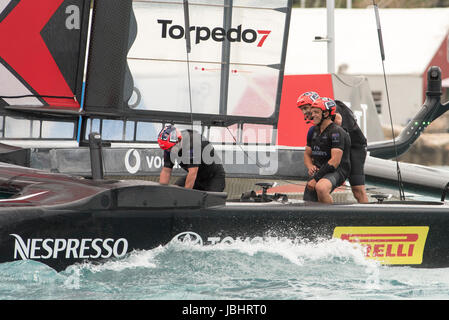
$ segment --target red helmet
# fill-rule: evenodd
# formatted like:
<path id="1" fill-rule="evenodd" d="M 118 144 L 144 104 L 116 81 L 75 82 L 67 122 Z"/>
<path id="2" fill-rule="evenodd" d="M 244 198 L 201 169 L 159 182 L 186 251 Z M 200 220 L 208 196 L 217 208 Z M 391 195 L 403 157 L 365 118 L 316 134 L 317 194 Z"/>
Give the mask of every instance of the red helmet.
<path id="1" fill-rule="evenodd" d="M 336 114 L 336 103 L 332 99 L 324 97 L 321 97 L 314 101 L 312 105 L 310 106 L 313 108 L 320 108 L 323 112 L 328 111 L 329 111 L 329 116 L 332 116 Z"/>
<path id="2" fill-rule="evenodd" d="M 177 144 L 180 140 L 182 136 L 179 130 L 175 127 L 172 125 L 168 125 L 161 130 L 158 136 L 158 143 L 161 149 L 166 150 L 170 149 L 171 148 Z"/>
<path id="3" fill-rule="evenodd" d="M 305 105 L 309 104 L 312 105 L 316 100 L 320 98 L 320 96 L 315 92 L 312 91 L 304 93 L 298 97 L 297 102 L 297 107 L 300 108 Z"/>

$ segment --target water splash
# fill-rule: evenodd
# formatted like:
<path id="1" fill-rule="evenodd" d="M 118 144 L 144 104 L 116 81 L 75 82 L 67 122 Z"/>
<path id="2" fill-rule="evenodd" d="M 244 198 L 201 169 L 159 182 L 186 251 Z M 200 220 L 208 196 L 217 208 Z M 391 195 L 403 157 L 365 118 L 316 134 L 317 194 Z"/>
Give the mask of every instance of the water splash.
<path id="1" fill-rule="evenodd" d="M 22 261 L 0 264 L 0 299 L 207 299 L 405 299 L 426 298 L 449 299 L 449 277 L 446 269 L 415 269 L 408 267 L 388 267 L 364 258 L 363 248 L 338 239 L 316 241 L 312 242 L 300 239 L 294 241 L 268 237 L 255 242 L 243 240 L 205 245 L 198 245 L 193 241 L 175 241 L 152 250 L 132 252 L 122 259 L 106 261 L 102 263 L 85 263 L 74 265 L 59 273 L 42 264 L 32 261 Z"/>

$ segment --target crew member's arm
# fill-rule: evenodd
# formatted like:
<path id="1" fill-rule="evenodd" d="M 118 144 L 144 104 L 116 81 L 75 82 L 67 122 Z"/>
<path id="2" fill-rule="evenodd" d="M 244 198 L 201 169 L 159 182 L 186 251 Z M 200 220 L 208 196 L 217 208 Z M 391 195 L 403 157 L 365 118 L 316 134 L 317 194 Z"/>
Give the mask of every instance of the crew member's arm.
<path id="1" fill-rule="evenodd" d="M 199 167 L 192 167 L 188 168 L 188 173 L 185 182 L 185 188 L 193 189 L 197 175 Z"/>
<path id="2" fill-rule="evenodd" d="M 338 167 L 341 161 L 342 156 L 344 151 L 338 148 L 332 148 L 331 151 L 331 157 L 327 163 L 321 167 L 319 171 L 314 174 L 314 180 L 318 182 L 321 178 L 325 176 L 326 174 L 334 172 Z"/>
<path id="3" fill-rule="evenodd" d="M 313 176 L 316 171 L 317 171 L 317 167 L 313 164 L 312 155 L 312 147 L 311 149 L 312 142 L 312 138 L 314 129 L 314 125 L 310 127 L 308 132 L 307 135 L 307 140 L 306 138 L 307 143 L 305 148 L 304 157 L 304 164 L 308 170 L 308 172 L 309 176 Z"/>
<path id="4" fill-rule="evenodd" d="M 341 126 L 342 126 L 342 116 L 338 113 L 336 113 L 335 116 L 335 118 L 333 122 L 338 125 Z"/>
<path id="5" fill-rule="evenodd" d="M 164 161 L 164 165 L 161 171 L 160 176 L 159 183 L 161 184 L 165 184 L 165 185 L 169 184 L 170 179 L 174 165 L 170 158 L 170 151 L 165 150 L 163 155 Z"/>
<path id="6" fill-rule="evenodd" d="M 339 165 L 341 161 L 343 154 L 343 150 L 339 148 L 332 148 L 331 151 L 331 157 L 328 162 L 329 165 L 332 165 L 335 169 L 338 168 Z"/>
<path id="7" fill-rule="evenodd" d="M 163 167 L 161 171 L 160 176 L 159 183 L 162 184 L 169 184 L 170 179 L 172 171 L 172 169 L 167 167 Z"/>
<path id="8" fill-rule="evenodd" d="M 307 146 L 305 147 L 304 158 L 304 163 L 308 171 L 309 176 L 314 176 L 312 175 L 316 172 L 317 168 L 314 164 L 313 166 L 312 155 L 312 151 L 311 147 Z"/>

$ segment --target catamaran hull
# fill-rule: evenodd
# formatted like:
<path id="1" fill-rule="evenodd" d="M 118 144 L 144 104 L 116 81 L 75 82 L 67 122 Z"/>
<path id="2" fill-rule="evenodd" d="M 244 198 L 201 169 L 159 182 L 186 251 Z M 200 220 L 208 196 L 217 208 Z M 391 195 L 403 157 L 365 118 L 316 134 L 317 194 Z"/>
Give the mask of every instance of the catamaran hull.
<path id="1" fill-rule="evenodd" d="M 279 201 L 263 202 L 268 196 L 243 198 L 245 202 L 228 200 L 225 193 L 207 192 L 165 185 L 149 181 L 86 179 L 0 163 L 0 262 L 10 262 L 30 259 L 42 262 L 59 271 L 73 264 L 85 261 L 100 262 L 110 259 L 122 259 L 135 250 L 148 250 L 175 241 L 197 245 L 213 245 L 238 241 L 260 242 L 269 239 L 296 241 L 320 241 L 337 238 L 355 245 L 366 258 L 390 265 L 407 265 L 419 267 L 449 267 L 449 204 L 444 202 L 391 202 L 364 204 L 340 204 L 328 205 L 291 200 L 280 196 Z"/>
<path id="2" fill-rule="evenodd" d="M 366 258 L 388 264 L 430 268 L 449 267 L 449 211 L 445 205 L 418 205 L 405 207 L 399 204 L 345 205 L 334 206 L 294 204 L 239 204 L 234 203 L 213 208 L 195 209 L 135 209 L 74 211 L 70 210 L 54 210 L 43 208 L 2 209 L 0 220 L 0 262 L 7 262 L 30 259 L 42 262 L 59 271 L 75 263 L 85 261 L 99 262 L 108 259 L 121 259 L 134 250 L 149 250 L 172 241 L 188 242 L 193 245 L 213 245 L 238 241 L 260 242 L 269 239 L 300 241 L 321 241 L 334 238 L 340 238 L 362 248 Z"/>

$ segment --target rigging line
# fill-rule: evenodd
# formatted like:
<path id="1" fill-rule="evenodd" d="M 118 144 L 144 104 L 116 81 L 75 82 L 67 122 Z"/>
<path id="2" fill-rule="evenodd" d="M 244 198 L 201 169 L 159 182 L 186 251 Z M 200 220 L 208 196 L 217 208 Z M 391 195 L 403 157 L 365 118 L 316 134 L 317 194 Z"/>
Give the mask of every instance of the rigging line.
<path id="1" fill-rule="evenodd" d="M 401 200 L 405 200 L 404 188 L 403 185 L 400 167 L 399 164 L 397 148 L 396 141 L 394 133 L 394 129 L 392 119 L 390 104 L 389 97 L 389 91 L 387 85 L 384 63 L 383 61 L 382 63 L 384 76 L 384 80 L 386 87 L 386 92 L 389 110 L 390 124 L 392 133 L 394 150 L 395 152 L 395 157 L 397 173 L 398 177 L 398 181 L 399 195 Z"/>
<path id="2" fill-rule="evenodd" d="M 83 28 L 85 24 L 84 25 L 85 15 L 86 1 L 89 2 L 89 7 L 92 3 L 88 0 L 84 0 L 83 3 L 82 7 L 82 11 L 80 19 L 81 22 L 79 31 L 80 37 L 78 43 L 78 47 L 80 52 L 82 50 L 83 36 L 84 29 Z M 75 78 L 74 96 L 75 94 L 75 97 L 78 92 L 78 87 L 79 83 L 78 82 L 78 78 L 80 74 L 81 60 L 79 56 L 78 58 L 77 65 L 76 69 Z M 84 73 L 84 69 L 81 76 L 81 84 L 83 81 Z M 81 88 L 80 97 L 82 94 L 82 90 Z M 87 36 L 86 38 L 86 46 L 87 44 Z M 89 9 L 89 13 L 90 15 L 90 11 Z M 82 100 L 82 96 L 81 98 L 80 100 Z M 87 30 L 86 33 L 87 35 Z M 81 101 L 80 102 L 81 105 Z"/>
<path id="3" fill-rule="evenodd" d="M 373 0 L 373 4 L 375 12 L 377 27 L 379 43 L 382 63 L 383 72 L 383 76 L 386 90 L 387 101 L 389 112 L 390 124 L 392 133 L 392 137 L 395 154 L 395 158 L 397 171 L 398 183 L 399 194 L 400 200 L 405 200 L 405 196 L 401 173 L 398 158 L 398 154 L 397 150 L 396 141 L 394 133 L 394 127 L 392 119 L 391 107 L 390 102 L 388 86 L 386 77 L 385 64 L 384 65 L 385 59 L 385 53 L 383 43 L 381 26 L 380 22 L 380 18 L 377 3 Z"/>
<path id="4" fill-rule="evenodd" d="M 84 106 L 86 102 L 87 76 L 87 72 L 90 62 L 89 58 L 90 54 L 90 46 L 92 31 L 93 24 L 94 10 L 89 10 L 86 35 L 85 50 L 85 54 L 84 58 L 82 82 L 81 92 L 80 111 L 84 112 Z M 77 142 L 79 143 L 82 139 L 83 134 L 88 126 L 86 125 L 88 118 L 81 115 L 78 118 Z M 94 9 L 96 4 L 95 1 L 97 0 L 90 0 L 90 7 Z"/>
<path id="5" fill-rule="evenodd" d="M 249 160 L 254 161 L 254 162 L 259 169 L 262 169 L 262 166 L 258 163 L 257 159 L 254 159 L 250 157 L 248 152 L 243 149 L 241 145 L 236 139 L 232 132 L 230 131 L 229 127 L 226 127 L 226 128 L 230 134 L 236 144 L 237 145 L 238 145 L 241 150 Z"/>
<path id="6" fill-rule="evenodd" d="M 191 85 L 190 67 L 189 58 L 189 53 L 187 53 L 187 66 L 188 80 L 188 84 L 189 90 L 188 88 L 189 94 L 189 100 L 190 114 L 192 130 L 193 130 L 193 115 L 192 102 Z"/>
<path id="7" fill-rule="evenodd" d="M 190 66 L 190 62 L 189 55 L 191 51 L 190 27 L 189 10 L 189 5 L 188 0 L 184 0 L 183 3 L 184 12 L 185 28 L 186 50 L 187 68 L 188 82 L 189 100 L 190 114 L 192 130 L 193 132 L 193 115 L 192 102 L 191 83 Z"/>

